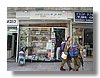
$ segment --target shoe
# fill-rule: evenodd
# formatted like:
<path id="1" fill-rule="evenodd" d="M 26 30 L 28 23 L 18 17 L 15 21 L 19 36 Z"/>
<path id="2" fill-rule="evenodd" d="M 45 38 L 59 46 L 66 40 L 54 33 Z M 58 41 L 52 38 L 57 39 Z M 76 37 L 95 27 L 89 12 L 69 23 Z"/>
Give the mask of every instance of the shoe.
<path id="1" fill-rule="evenodd" d="M 66 71 L 67 70 L 62 67 L 64 66 L 61 66 L 60 70 L 62 71 Z"/>
<path id="2" fill-rule="evenodd" d="M 75 70 L 78 71 L 78 69 Z"/>
<path id="3" fill-rule="evenodd" d="M 73 68 L 69 67 L 69 71 L 73 70 L 71 69 Z"/>

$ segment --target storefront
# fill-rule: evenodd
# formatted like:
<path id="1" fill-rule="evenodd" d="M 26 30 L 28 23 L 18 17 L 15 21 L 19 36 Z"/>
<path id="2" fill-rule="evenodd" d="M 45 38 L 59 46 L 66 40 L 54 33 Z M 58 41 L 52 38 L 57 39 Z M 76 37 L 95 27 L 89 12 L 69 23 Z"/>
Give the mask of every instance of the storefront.
<path id="1" fill-rule="evenodd" d="M 64 39 L 65 39 L 65 35 L 69 35 L 66 33 L 65 32 L 65 31 L 68 27 L 66 22 L 64 23 L 53 23 L 37 24 L 32 24 L 25 26 L 27 25 L 20 25 L 19 34 L 20 34 L 19 37 L 19 48 L 24 47 L 28 46 L 26 47 L 28 47 L 28 52 L 27 50 L 26 57 L 27 55 L 26 59 L 30 59 L 34 61 L 54 61 L 59 59 L 55 57 L 57 57 L 59 53 L 56 53 L 55 48 L 57 49 L 58 46 L 59 48 L 63 38 Z"/>
<path id="2" fill-rule="evenodd" d="M 88 41 L 86 41 L 87 39 L 86 34 L 88 34 L 90 36 L 87 31 L 89 31 L 86 29 L 92 29 L 93 32 L 93 23 L 86 22 L 80 21 L 80 19 L 75 20 L 75 12 L 71 11 L 31 11 L 25 12 L 21 11 L 17 11 L 16 14 L 16 19 L 20 20 L 19 21 L 19 25 L 17 27 L 17 42 L 16 59 L 17 61 L 18 53 L 22 47 L 26 47 L 27 46 L 28 48 L 26 52 L 26 59 L 29 59 L 33 61 L 57 61 L 61 60 L 60 53 L 60 46 L 63 39 L 65 39 L 66 40 L 68 36 L 75 37 L 73 36 L 78 36 L 81 45 L 86 46 L 85 43 L 87 44 Z M 91 43 L 92 44 L 93 44 L 92 40 Z M 12 29 L 14 27 L 13 25 Z M 74 19 L 75 21 L 72 20 Z M 13 34 L 15 34 L 14 32 Z"/>
<path id="3" fill-rule="evenodd" d="M 75 12 L 75 16 L 73 26 L 73 37 L 76 36 L 78 36 L 79 40 L 79 43 L 85 47 L 87 52 L 87 56 L 93 56 L 93 12 Z"/>
<path id="4" fill-rule="evenodd" d="M 69 36 L 70 35 L 69 31 L 72 32 L 69 30 L 70 24 L 71 26 L 70 21 L 70 20 L 72 20 L 67 18 L 72 17 L 70 12 L 66 13 L 68 12 L 58 11 L 29 11 L 27 12 L 20 11 L 16 12 L 16 18 L 19 19 L 19 42 L 18 46 L 19 46 L 18 50 L 19 50 L 23 47 L 28 47 L 28 49 L 26 53 L 26 59 L 31 59 L 33 61 L 54 61 L 59 60 L 59 55 L 60 51 L 61 50 L 57 51 L 57 48 L 59 48 L 62 41 L 62 39 L 66 39 L 68 35 Z M 70 16 L 66 16 L 65 18 L 65 15 L 67 15 L 70 14 Z"/>

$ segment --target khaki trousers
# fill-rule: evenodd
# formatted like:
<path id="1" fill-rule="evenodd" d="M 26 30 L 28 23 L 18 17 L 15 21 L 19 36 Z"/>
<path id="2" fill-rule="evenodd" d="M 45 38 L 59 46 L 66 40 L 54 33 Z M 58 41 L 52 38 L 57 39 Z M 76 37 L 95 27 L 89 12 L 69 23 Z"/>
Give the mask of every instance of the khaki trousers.
<path id="1" fill-rule="evenodd" d="M 68 67 L 71 67 L 70 61 L 71 63 L 71 59 L 68 55 L 67 58 L 68 59 L 62 59 L 62 61 L 61 66 L 65 66 L 63 65 L 67 62 Z"/>
<path id="2" fill-rule="evenodd" d="M 76 70 L 80 68 L 80 58 L 79 57 L 75 57 L 74 60 L 74 69 Z"/>

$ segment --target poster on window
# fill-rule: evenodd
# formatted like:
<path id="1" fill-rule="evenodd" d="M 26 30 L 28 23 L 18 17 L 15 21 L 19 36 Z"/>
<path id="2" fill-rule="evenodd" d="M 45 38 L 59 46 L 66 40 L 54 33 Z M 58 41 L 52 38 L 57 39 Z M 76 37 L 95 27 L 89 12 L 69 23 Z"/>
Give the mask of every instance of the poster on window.
<path id="1" fill-rule="evenodd" d="M 51 34 L 51 38 L 55 38 L 55 32 L 52 32 Z"/>

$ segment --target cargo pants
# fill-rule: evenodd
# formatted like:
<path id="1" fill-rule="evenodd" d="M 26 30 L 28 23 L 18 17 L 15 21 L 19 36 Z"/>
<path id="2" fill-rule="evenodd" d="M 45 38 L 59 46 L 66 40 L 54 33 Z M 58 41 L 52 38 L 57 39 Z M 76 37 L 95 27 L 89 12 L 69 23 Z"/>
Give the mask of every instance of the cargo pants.
<path id="1" fill-rule="evenodd" d="M 81 63 L 80 65 L 81 61 L 80 62 L 81 59 L 80 54 L 78 57 L 74 57 L 74 70 L 77 71 L 79 70 Z"/>
<path id="2" fill-rule="evenodd" d="M 61 67 L 62 65 L 62 68 L 67 61 L 68 68 L 69 67 L 71 67 L 70 61 L 71 63 L 71 59 L 68 55 L 66 59 L 62 59 Z"/>

